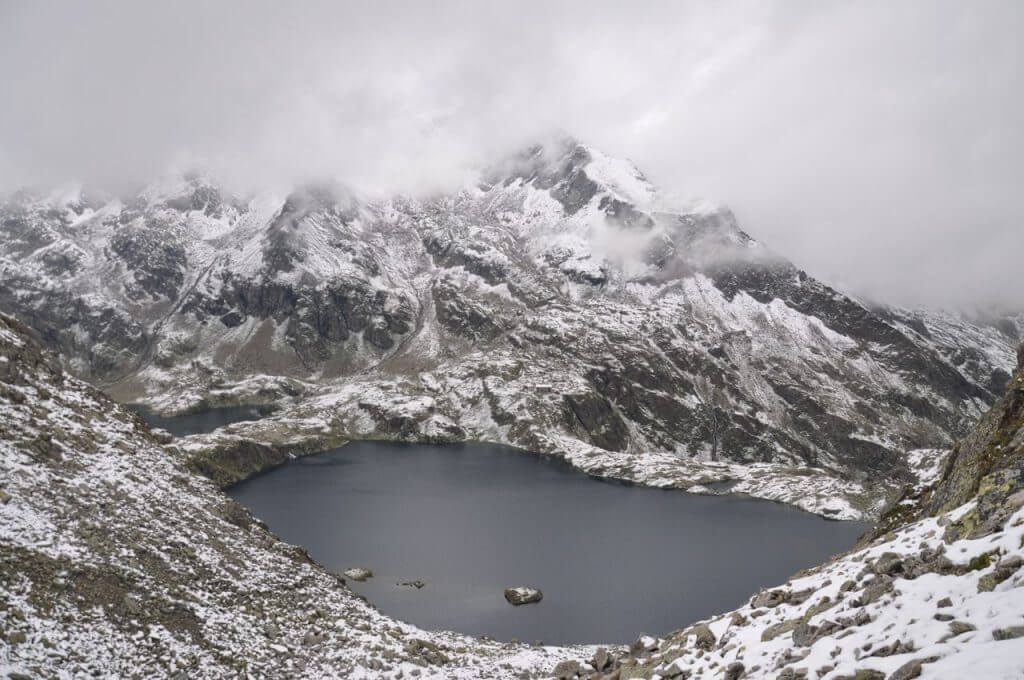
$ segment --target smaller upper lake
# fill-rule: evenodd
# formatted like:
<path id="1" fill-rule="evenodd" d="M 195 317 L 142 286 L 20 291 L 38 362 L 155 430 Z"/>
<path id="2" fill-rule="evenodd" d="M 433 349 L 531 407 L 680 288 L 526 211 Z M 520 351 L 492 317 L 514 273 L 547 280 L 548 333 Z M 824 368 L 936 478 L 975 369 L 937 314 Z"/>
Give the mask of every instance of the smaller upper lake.
<path id="1" fill-rule="evenodd" d="M 271 413 L 274 409 L 268 406 L 238 406 L 215 408 L 179 416 L 166 417 L 156 414 L 146 407 L 138 405 L 127 405 L 148 423 L 151 427 L 165 430 L 176 437 L 208 433 L 234 422 L 257 420 Z"/>
<path id="2" fill-rule="evenodd" d="M 702 496 L 593 480 L 562 462 L 500 446 L 480 444 L 435 446 L 359 441 L 331 452 L 293 461 L 234 487 L 229 493 L 269 525 L 283 540 L 304 546 L 318 562 L 339 572 L 350 567 L 369 567 L 376 575 L 365 583 L 348 582 L 385 613 L 429 629 L 448 629 L 500 639 L 558 643 L 625 643 L 643 632 L 660 635 L 741 604 L 760 588 L 781 583 L 798 570 L 819 563 L 853 545 L 865 524 L 829 521 L 785 505 L 741 497 Z M 522 585 L 540 588 L 545 597 L 538 603 L 513 608 L 503 599 L 503 588 Z M 422 589 L 396 584 L 422 580 Z"/>

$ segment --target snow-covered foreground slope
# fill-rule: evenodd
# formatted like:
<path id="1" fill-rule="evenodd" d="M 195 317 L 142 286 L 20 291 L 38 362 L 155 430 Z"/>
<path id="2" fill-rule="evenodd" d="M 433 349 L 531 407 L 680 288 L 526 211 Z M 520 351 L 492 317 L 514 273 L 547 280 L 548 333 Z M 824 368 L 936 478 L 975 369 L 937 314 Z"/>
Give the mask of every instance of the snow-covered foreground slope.
<path id="1" fill-rule="evenodd" d="M 1010 391 L 954 451 L 934 487 L 906 490 L 906 497 L 887 512 L 875 541 L 760 594 L 739 609 L 660 637 L 641 636 L 630 650 L 538 647 L 490 642 L 442 632 L 427 632 L 381 615 L 296 547 L 283 544 L 193 467 L 176 447 L 163 447 L 138 418 L 61 370 L 16 321 L 0 316 L 0 563 L 0 670 L 14 677 L 228 677 L 463 678 L 588 677 L 621 680 L 628 678 L 784 678 L 886 680 L 913 678 L 1021 678 L 1024 665 L 1024 370 L 1013 377 Z"/>
<path id="2" fill-rule="evenodd" d="M 235 197 L 204 176 L 170 177 L 124 199 L 97 199 L 80 190 L 14 197 L 0 206 L 0 308 L 32 325 L 73 371 L 122 401 L 142 401 L 166 414 L 237 402 L 285 404 L 269 423 L 236 427 L 234 436 L 256 443 L 278 442 L 308 452 L 324 442 L 371 436 L 416 440 L 482 439 L 561 456 L 593 474 L 698 489 L 711 482 L 843 518 L 875 515 L 890 492 L 919 480 L 904 451 L 948 448 L 1005 388 L 1020 331 L 1016 321 L 973 322 L 950 315 L 873 307 L 819 282 L 744 233 L 729 210 L 686 210 L 667 205 L 637 168 L 570 139 L 525 151 L 482 174 L 480 181 L 450 195 L 367 201 L 337 186 L 310 186 L 278 196 Z"/>
<path id="3" fill-rule="evenodd" d="M 909 525 L 869 547 L 795 577 L 781 587 L 755 594 L 748 605 L 662 638 L 641 638 L 620 662 L 627 669 L 619 677 L 708 678 L 788 678 L 877 680 L 918 677 L 942 679 L 966 678 L 1011 680 L 1024 676 L 1024 548 L 1024 509 L 1012 514 L 1004 531 L 976 539 L 944 542 L 942 525 L 968 510 L 967 505 L 957 511 Z"/>

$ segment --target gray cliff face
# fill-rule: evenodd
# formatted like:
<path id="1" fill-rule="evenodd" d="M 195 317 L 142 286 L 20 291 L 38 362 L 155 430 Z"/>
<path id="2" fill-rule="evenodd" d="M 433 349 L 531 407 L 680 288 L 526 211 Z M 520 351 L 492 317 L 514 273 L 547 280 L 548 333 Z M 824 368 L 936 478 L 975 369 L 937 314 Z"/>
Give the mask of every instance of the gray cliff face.
<path id="1" fill-rule="evenodd" d="M 873 533 L 877 535 L 909 521 L 950 511 L 974 500 L 975 506 L 947 526 L 945 533 L 947 540 L 982 537 L 1003 529 L 1008 518 L 1024 506 L 1024 343 L 1018 350 L 1017 372 L 1009 379 L 1005 393 L 966 435 L 955 443 L 941 470 L 941 474 L 934 484 L 915 492 L 909 490 L 883 514 L 882 520 Z"/>
<path id="2" fill-rule="evenodd" d="M 838 478 L 912 481 L 903 453 L 907 448 L 946 447 L 998 397 L 1010 378 L 1017 326 L 974 323 L 949 315 L 870 306 L 818 282 L 744 233 L 728 210 L 672 212 L 661 205 L 657 192 L 632 165 L 568 140 L 547 149 L 534 147 L 486 172 L 479 185 L 451 195 L 367 203 L 334 186 L 306 187 L 283 198 L 230 196 L 202 176 L 169 178 L 126 200 L 20 195 L 0 207 L 0 309 L 24 320 L 63 355 L 70 370 L 122 398 L 186 408 L 202 404 L 214 392 L 258 376 L 288 376 L 328 391 L 355 379 L 391 392 L 386 397 L 359 400 L 383 434 L 411 438 L 449 437 L 494 439 L 542 451 L 563 452 L 572 441 L 625 455 L 656 450 L 686 458 L 819 467 Z M 426 400 L 432 407 L 412 414 L 403 405 Z"/>

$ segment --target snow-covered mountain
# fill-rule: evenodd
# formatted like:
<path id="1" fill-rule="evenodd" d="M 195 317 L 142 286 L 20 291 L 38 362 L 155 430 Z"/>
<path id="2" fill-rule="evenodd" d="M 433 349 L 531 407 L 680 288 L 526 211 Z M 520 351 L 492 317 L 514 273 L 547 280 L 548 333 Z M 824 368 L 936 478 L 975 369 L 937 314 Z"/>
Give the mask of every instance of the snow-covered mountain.
<path id="1" fill-rule="evenodd" d="M 707 492 L 729 489 L 792 502 L 840 518 L 878 512 L 887 490 L 918 481 L 909 461 L 932 470 L 940 454 L 906 456 L 906 450 L 945 450 L 996 398 L 1007 382 L 1020 332 L 1013 319 L 987 325 L 947 314 L 873 306 L 828 287 L 744 233 L 728 209 L 671 210 L 635 166 L 566 138 L 497 163 L 477 183 L 451 195 L 368 201 L 336 185 L 307 186 L 282 196 L 232 196 L 202 174 L 166 178 L 125 199 L 98 199 L 79 189 L 15 196 L 0 207 L 0 309 L 26 321 L 66 359 L 69 369 L 121 400 L 144 402 L 166 413 L 240 402 L 272 402 L 280 408 L 273 416 L 190 441 L 195 456 L 253 441 L 285 451 L 312 451 L 338 441 L 369 436 L 439 441 L 469 439 L 497 441 L 565 457 L 590 473 Z"/>

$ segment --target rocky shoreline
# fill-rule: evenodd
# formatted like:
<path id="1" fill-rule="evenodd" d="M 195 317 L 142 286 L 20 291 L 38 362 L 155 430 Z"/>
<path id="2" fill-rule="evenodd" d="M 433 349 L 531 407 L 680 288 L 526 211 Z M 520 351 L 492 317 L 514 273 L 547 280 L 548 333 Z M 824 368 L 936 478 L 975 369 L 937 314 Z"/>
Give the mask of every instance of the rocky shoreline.
<path id="1" fill-rule="evenodd" d="M 423 436 L 417 432 L 407 433 L 366 429 L 366 423 L 358 422 L 354 429 L 343 426 L 353 421 L 340 418 L 337 408 L 329 418 L 305 415 L 301 404 L 292 410 L 286 407 L 261 420 L 230 424 L 213 433 L 188 436 L 170 442 L 188 457 L 192 466 L 225 488 L 297 457 L 319 454 L 357 440 L 380 440 L 427 444 L 484 443 L 512 446 L 529 455 L 549 456 L 564 461 L 593 478 L 708 495 L 736 494 L 784 503 L 834 520 L 869 520 L 877 518 L 889 500 L 901 491 L 894 484 L 842 481 L 826 470 L 777 464 L 741 464 L 695 460 L 661 452 L 619 454 L 562 438 L 548 437 L 541 441 L 547 449 L 525 449 L 504 437 Z M 932 467 L 940 466 L 944 451 L 932 451 Z"/>

